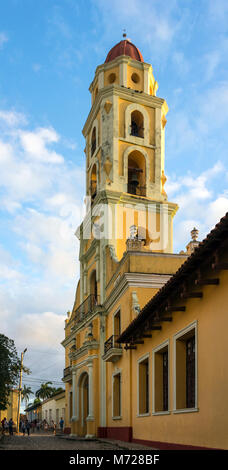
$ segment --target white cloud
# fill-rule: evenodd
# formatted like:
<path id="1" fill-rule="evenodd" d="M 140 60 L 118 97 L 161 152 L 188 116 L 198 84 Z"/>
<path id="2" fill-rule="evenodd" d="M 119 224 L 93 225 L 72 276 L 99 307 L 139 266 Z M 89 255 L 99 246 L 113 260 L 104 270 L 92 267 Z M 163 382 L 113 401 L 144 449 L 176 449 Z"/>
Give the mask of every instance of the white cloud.
<path id="1" fill-rule="evenodd" d="M 75 294 L 77 276 L 79 275 L 79 266 L 76 262 L 79 243 L 74 234 L 76 228 L 81 220 L 80 200 L 82 200 L 84 185 L 84 170 L 72 162 L 66 161 L 58 150 L 53 150 L 53 146 L 59 149 L 61 144 L 67 153 L 67 139 L 62 138 L 53 127 L 40 127 L 32 130 L 24 115 L 13 110 L 0 110 L 1 137 L 0 144 L 0 206 L 2 211 L 8 211 L 7 219 L 2 218 L 9 238 L 9 252 L 12 244 L 12 256 L 0 246 L 0 312 L 1 332 L 12 338 L 21 346 L 29 344 L 41 348 L 53 341 L 53 348 L 57 348 L 64 335 L 64 322 L 66 311 L 72 308 Z M 57 365 L 47 373 L 61 377 L 62 369 Z M 8 246 L 8 239 L 4 243 Z M 21 127 L 27 125 L 26 129 Z"/>
<path id="2" fill-rule="evenodd" d="M 228 210 L 228 194 L 223 192 L 221 184 L 220 189 L 221 194 L 216 194 L 214 189 L 216 181 L 220 181 L 221 177 L 227 171 L 219 160 L 213 167 L 209 168 L 197 176 L 190 174 L 186 176 L 181 176 L 177 178 L 173 176 L 169 177 L 167 183 L 166 188 L 168 196 L 180 206 L 177 214 L 174 219 L 174 241 L 175 247 L 174 251 L 178 251 L 183 250 L 190 239 L 190 232 L 195 225 L 199 230 L 199 238 L 202 240 L 212 228 Z"/>
<path id="3" fill-rule="evenodd" d="M 228 123 L 228 81 L 220 81 L 202 93 L 203 94 L 192 95 L 192 102 L 184 105 L 183 109 L 170 116 L 168 123 L 169 126 L 168 131 L 169 131 L 167 145 L 169 151 L 173 156 L 189 154 L 190 151 L 199 154 L 201 150 L 204 155 L 210 150 L 216 157 L 219 144 L 224 144 L 226 137 L 226 130 Z M 221 140 L 219 137 L 219 132 L 221 135 Z M 225 152 L 225 144 L 223 150 Z M 188 109 L 185 107 L 188 104 Z"/>
<path id="4" fill-rule="evenodd" d="M 44 214 L 32 209 L 30 209 L 22 215 L 18 215 L 15 220 L 15 230 L 22 240 L 21 246 L 26 253 L 30 261 L 37 263 L 43 275 L 47 279 L 53 279 L 58 278 L 64 283 L 69 282 L 74 278 L 76 271 L 76 265 L 74 252 L 78 243 L 74 234 L 74 228 L 63 218 L 51 215 Z"/>
<path id="5" fill-rule="evenodd" d="M 217 223 L 218 223 L 221 218 L 228 212 L 228 193 L 220 196 L 210 203 L 207 211 L 205 215 L 206 217 L 206 221 L 207 225 L 211 228 Z"/>
<path id="6" fill-rule="evenodd" d="M 0 110 L 0 122 L 2 121 L 5 123 L 9 126 L 14 126 L 23 125 L 27 124 L 27 120 L 24 114 L 14 111 L 10 111 Z"/>
<path id="7" fill-rule="evenodd" d="M 3 32 L 0 32 L 0 50 L 3 49 L 4 44 L 9 40 L 7 35 Z"/>
<path id="8" fill-rule="evenodd" d="M 174 17 L 173 13 L 176 6 L 176 2 L 172 0 L 168 3 L 164 3 L 164 8 L 161 7 L 161 2 L 146 0 L 128 0 L 124 1 L 118 0 L 113 0 L 112 3 L 102 0 L 97 0 L 93 2 L 96 9 L 96 13 L 99 17 L 99 21 L 102 21 L 102 45 L 97 40 L 95 47 L 97 51 L 99 47 L 103 49 L 104 38 L 110 38 L 110 40 L 116 37 L 116 30 L 119 24 L 119 32 L 124 27 L 126 28 L 127 36 L 130 36 L 133 43 L 136 41 L 136 45 L 138 45 L 136 39 L 138 36 L 141 44 L 146 44 L 151 52 L 159 58 L 161 51 L 165 48 L 170 46 L 179 30 L 182 26 L 183 15 L 178 19 Z M 110 22 L 111 17 L 115 18 L 115 22 Z"/>
<path id="9" fill-rule="evenodd" d="M 48 344 L 56 343 L 60 342 L 63 338 L 63 334 L 65 315 L 58 315 L 52 312 L 44 312 L 41 314 L 26 314 L 17 319 L 15 323 L 14 328 L 17 333 L 19 337 L 23 336 L 24 343 L 31 344 L 31 337 L 34 348 L 38 346 L 46 346 L 46 348 Z"/>
<path id="10" fill-rule="evenodd" d="M 53 163 L 63 163 L 64 159 L 61 155 L 47 148 L 48 144 L 58 143 L 59 139 L 59 136 L 54 129 L 50 128 L 40 128 L 32 132 L 21 131 L 19 135 L 20 137 L 22 146 L 25 152 L 37 160 Z"/>

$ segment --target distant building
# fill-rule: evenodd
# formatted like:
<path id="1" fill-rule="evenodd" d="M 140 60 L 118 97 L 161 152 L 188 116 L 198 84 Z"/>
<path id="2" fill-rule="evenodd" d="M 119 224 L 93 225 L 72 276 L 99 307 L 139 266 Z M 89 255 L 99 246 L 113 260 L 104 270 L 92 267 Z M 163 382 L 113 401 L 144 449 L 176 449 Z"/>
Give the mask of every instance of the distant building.
<path id="1" fill-rule="evenodd" d="M 56 424 L 58 428 L 59 426 L 59 422 L 62 417 L 65 423 L 65 391 L 62 391 L 57 393 L 51 397 L 47 399 L 42 402 L 42 420 L 46 420 L 49 425 L 51 425 L 52 419 Z"/>
<path id="2" fill-rule="evenodd" d="M 27 420 L 31 422 L 35 420 L 39 422 L 42 420 L 42 403 L 38 403 L 34 404 L 28 405 L 26 409 L 25 410 Z"/>

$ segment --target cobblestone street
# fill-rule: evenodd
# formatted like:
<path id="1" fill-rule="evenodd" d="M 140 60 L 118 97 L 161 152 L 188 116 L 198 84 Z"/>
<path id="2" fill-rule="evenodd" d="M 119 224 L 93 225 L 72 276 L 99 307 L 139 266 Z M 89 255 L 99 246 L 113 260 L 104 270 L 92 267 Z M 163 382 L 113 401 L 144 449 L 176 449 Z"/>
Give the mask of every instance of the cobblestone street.
<path id="1" fill-rule="evenodd" d="M 39 433 L 33 433 L 29 436 L 20 434 L 11 436 L 7 435 L 0 440 L 0 451 L 3 450 L 75 450 L 73 451 L 82 450 L 115 450 L 128 449 L 135 450 L 146 449 L 146 447 L 140 445 L 117 441 L 107 441 L 76 439 L 63 438 L 59 436 L 55 436 L 51 433 L 41 432 Z"/>

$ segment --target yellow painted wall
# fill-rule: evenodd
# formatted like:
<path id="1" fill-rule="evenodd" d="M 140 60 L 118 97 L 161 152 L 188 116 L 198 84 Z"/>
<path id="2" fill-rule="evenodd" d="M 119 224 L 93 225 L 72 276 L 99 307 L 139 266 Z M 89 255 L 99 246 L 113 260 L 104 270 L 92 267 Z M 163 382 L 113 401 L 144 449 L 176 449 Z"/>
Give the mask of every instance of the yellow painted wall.
<path id="1" fill-rule="evenodd" d="M 108 68 L 110 69 L 104 71 L 104 86 L 109 86 L 115 83 L 115 84 L 119 84 L 119 66 L 115 66 L 117 67 Z M 116 78 L 114 82 L 112 83 L 109 82 L 109 78 L 111 74 L 115 74 L 116 76 Z"/>
<path id="2" fill-rule="evenodd" d="M 188 299 L 186 312 L 176 312 L 173 316 L 173 323 L 162 323 L 162 332 L 153 332 L 152 339 L 144 339 L 144 345 L 137 346 L 137 351 L 127 352 L 128 356 L 132 355 L 132 374 L 133 418 L 132 422 L 133 428 L 133 438 L 137 439 L 166 442 L 190 445 L 228 449 L 227 432 L 227 424 L 228 410 L 227 406 L 228 386 L 228 376 L 226 359 L 228 350 L 226 334 L 228 325 L 227 310 L 228 296 L 227 292 L 228 272 L 220 272 L 220 286 L 208 286 L 203 289 L 204 295 L 203 299 Z M 176 414 L 172 413 L 173 405 L 173 335 L 189 325 L 196 320 L 198 321 L 198 412 L 180 413 Z M 152 416 L 152 349 L 168 339 L 170 343 L 170 355 L 169 359 L 170 369 L 170 395 L 169 399 L 171 412 L 169 415 Z M 137 400 L 137 360 L 149 351 L 150 357 L 150 417 L 137 417 L 135 412 Z"/>
<path id="3" fill-rule="evenodd" d="M 127 71 L 127 87 L 129 87 L 135 90 L 143 91 L 144 89 L 144 71 L 129 65 L 128 64 Z M 132 75 L 136 73 L 139 78 L 139 80 L 136 84 L 132 79 Z"/>
<path id="4" fill-rule="evenodd" d="M 12 418 L 16 426 L 17 421 L 17 417 L 18 401 L 18 392 L 17 390 L 13 390 L 11 391 L 10 392 L 9 399 L 9 403 L 6 410 L 0 410 L 0 421 L 6 417 L 7 421 Z"/>

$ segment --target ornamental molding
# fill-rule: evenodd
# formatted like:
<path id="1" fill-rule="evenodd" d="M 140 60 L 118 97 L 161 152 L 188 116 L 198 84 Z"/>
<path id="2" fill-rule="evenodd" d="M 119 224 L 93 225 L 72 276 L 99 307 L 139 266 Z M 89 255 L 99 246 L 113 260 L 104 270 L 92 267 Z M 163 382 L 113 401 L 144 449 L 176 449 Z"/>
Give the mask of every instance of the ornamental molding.
<path id="1" fill-rule="evenodd" d="M 90 356 L 81 362 L 77 364 L 72 366 L 72 372 L 75 371 L 76 371 L 82 367 L 86 365 L 89 365 L 93 360 L 98 358 L 100 356 L 96 355 L 91 355 L 93 356 Z"/>
<path id="2" fill-rule="evenodd" d="M 87 353 L 91 350 L 99 349 L 99 342 L 95 341 L 90 341 L 92 342 L 88 342 L 81 347 L 75 352 L 72 355 L 71 353 L 71 358 L 72 360 L 76 360 L 78 359 Z M 74 366 L 72 366 L 72 372 L 75 371 L 76 367 Z M 92 357 L 90 356 L 89 356 L 90 358 Z"/>
<path id="3" fill-rule="evenodd" d="M 124 273 L 121 277 L 117 285 L 113 289 L 108 297 L 104 303 L 106 310 L 110 310 L 114 303 L 116 303 L 124 293 L 129 287 L 134 287 L 159 289 L 169 280 L 172 275 L 170 274 L 155 274 L 133 273 Z"/>

